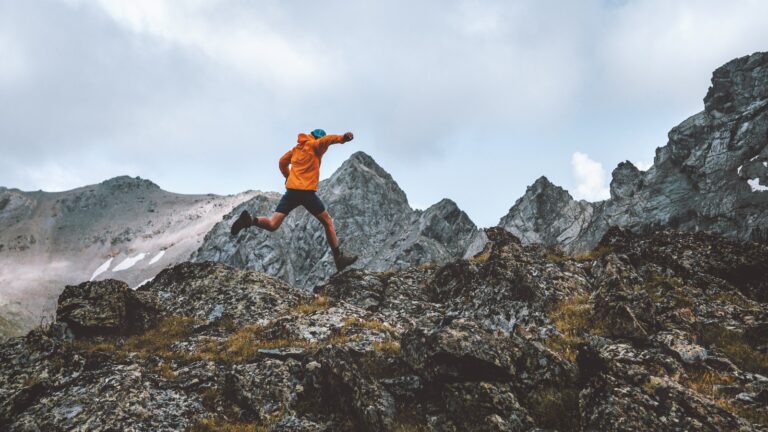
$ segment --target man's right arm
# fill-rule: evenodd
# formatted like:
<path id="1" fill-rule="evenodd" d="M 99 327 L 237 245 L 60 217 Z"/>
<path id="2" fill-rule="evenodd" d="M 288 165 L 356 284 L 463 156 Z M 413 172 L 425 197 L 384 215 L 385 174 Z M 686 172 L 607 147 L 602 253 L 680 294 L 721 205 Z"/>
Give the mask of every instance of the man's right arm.
<path id="1" fill-rule="evenodd" d="M 291 149 L 282 156 L 279 161 L 279 168 L 281 172 L 286 179 L 289 177 L 290 171 L 289 167 L 292 155 L 293 149 Z"/>
<path id="2" fill-rule="evenodd" d="M 351 132 L 348 132 L 343 135 L 327 135 L 321 138 L 315 140 L 316 145 L 318 153 L 321 155 L 325 153 L 330 145 L 335 144 L 342 144 L 352 140 L 354 137 Z"/>

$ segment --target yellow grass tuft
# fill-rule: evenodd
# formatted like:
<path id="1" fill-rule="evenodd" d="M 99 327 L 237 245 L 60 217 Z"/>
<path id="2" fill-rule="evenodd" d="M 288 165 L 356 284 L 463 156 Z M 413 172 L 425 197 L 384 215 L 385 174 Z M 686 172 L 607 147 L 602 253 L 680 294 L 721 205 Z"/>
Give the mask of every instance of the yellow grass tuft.
<path id="1" fill-rule="evenodd" d="M 325 310 L 331 307 L 328 298 L 324 296 L 317 296 L 312 302 L 308 303 L 301 304 L 292 309 L 293 313 L 304 315 L 309 315 L 313 313 L 321 310 Z"/>
<path id="2" fill-rule="evenodd" d="M 574 260 L 581 262 L 588 261 L 592 261 L 607 255 L 614 251 L 611 246 L 604 246 L 599 246 L 589 252 L 581 253 L 574 256 Z"/>
<path id="3" fill-rule="evenodd" d="M 576 361 L 577 345 L 582 342 L 585 334 L 599 335 L 604 333 L 604 323 L 592 319 L 592 307 L 588 302 L 589 296 L 584 294 L 568 298 L 560 302 L 551 309 L 548 314 L 553 323 L 561 335 L 552 335 L 544 342 L 550 349 L 561 354 L 566 359 L 572 362 Z"/>
<path id="4" fill-rule="evenodd" d="M 396 355 L 400 353 L 400 349 L 401 349 L 400 345 L 397 341 L 389 340 L 385 340 L 387 341 L 374 342 L 373 346 L 374 350 L 378 352 L 382 352 Z"/>
<path id="5" fill-rule="evenodd" d="M 155 328 L 141 334 L 128 337 L 122 344 L 118 344 L 119 338 L 77 340 L 73 345 L 78 350 L 92 353 L 97 352 L 114 353 L 118 359 L 124 359 L 130 354 L 136 354 L 142 358 L 147 358 L 154 355 L 169 360 L 184 360 L 188 358 L 187 353 L 174 352 L 171 347 L 175 343 L 186 339 L 192 334 L 193 328 L 197 323 L 195 319 L 187 317 L 176 316 L 165 319 Z"/>

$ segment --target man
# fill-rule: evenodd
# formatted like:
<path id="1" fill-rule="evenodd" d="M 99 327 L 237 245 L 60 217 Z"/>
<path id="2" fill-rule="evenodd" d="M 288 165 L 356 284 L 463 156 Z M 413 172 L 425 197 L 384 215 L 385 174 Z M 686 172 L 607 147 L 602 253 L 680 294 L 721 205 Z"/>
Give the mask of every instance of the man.
<path id="1" fill-rule="evenodd" d="M 247 227 L 254 226 L 271 231 L 277 230 L 285 218 L 292 210 L 301 205 L 321 222 L 324 227 L 328 243 L 332 250 L 335 264 L 338 271 L 342 270 L 355 262 L 359 258 L 356 256 L 344 255 L 340 250 L 332 220 L 324 204 L 316 193 L 319 180 L 319 171 L 322 157 L 331 144 L 341 144 L 351 141 L 354 137 L 352 133 L 348 132 L 343 135 L 327 135 L 323 129 L 316 129 L 309 134 L 299 133 L 297 145 L 280 158 L 279 165 L 280 170 L 286 179 L 286 191 L 271 217 L 262 217 L 252 218 L 248 211 L 243 211 L 231 228 L 231 234 L 234 236 Z"/>

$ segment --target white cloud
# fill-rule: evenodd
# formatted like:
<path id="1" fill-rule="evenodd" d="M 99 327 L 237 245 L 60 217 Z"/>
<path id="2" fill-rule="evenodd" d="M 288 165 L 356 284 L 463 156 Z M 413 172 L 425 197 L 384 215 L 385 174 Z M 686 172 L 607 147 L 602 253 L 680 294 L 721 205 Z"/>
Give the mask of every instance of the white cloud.
<path id="1" fill-rule="evenodd" d="M 200 51 L 213 60 L 246 76 L 273 85 L 304 88 L 332 79 L 330 68 L 329 50 L 324 50 L 324 56 L 318 57 L 312 53 L 319 50 L 316 43 L 305 39 L 298 35 L 280 31 L 279 9 L 264 7 L 256 14 L 246 7 L 234 13 L 220 12 L 227 10 L 226 5 L 217 0 L 180 2 L 169 0 L 95 0 L 97 4 L 120 25 L 136 33 L 145 34 L 169 43 Z M 69 0 L 70 3 L 94 4 L 92 0 Z"/>
<path id="2" fill-rule="evenodd" d="M 24 76 L 25 69 L 24 59 L 21 47 L 14 39 L 11 34 L 1 31 L 4 29 L 0 28 L 0 62 L 0 86 L 9 86 L 15 83 Z"/>
<path id="3" fill-rule="evenodd" d="M 753 0 L 719 2 L 712 0 L 586 0 L 581 2 L 546 0 L 448 0 L 356 2 L 213 0 L 66 0 L 0 1 L 0 185 L 31 189 L 79 186 L 122 174 L 140 175 L 174 191 L 232 193 L 251 188 L 279 190 L 283 185 L 274 161 L 292 144 L 298 131 L 322 127 L 329 131 L 353 130 L 359 139 L 328 154 L 322 167 L 326 177 L 355 149 L 371 153 L 421 205 L 447 196 L 461 203 L 476 222 L 489 226 L 539 174 L 569 177 L 568 143 L 605 161 L 642 160 L 664 141 L 667 130 L 701 108 L 711 71 L 728 60 L 768 46 L 768 2 Z M 501 211 L 476 198 L 478 188 L 503 182 L 509 183 L 509 202 L 495 204 Z M 466 173 L 452 189 L 434 187 L 454 180 L 456 172 Z M 605 196 L 605 186 L 586 187 L 587 195 Z M 507 168 L 513 162 L 516 177 L 511 181 Z"/>
<path id="4" fill-rule="evenodd" d="M 49 162 L 39 165 L 30 167 L 25 169 L 21 177 L 26 179 L 25 184 L 29 184 L 38 185 L 40 189 L 50 192 L 63 191 L 82 186 L 85 184 L 76 170 L 68 169 L 55 162 Z"/>
<path id="5" fill-rule="evenodd" d="M 736 56 L 746 55 L 766 48 L 768 41 L 768 26 L 765 21 L 768 14 L 768 2 L 760 0 L 737 0 L 725 2 L 717 0 L 638 0 L 625 3 L 606 12 L 603 26 L 604 36 L 596 40 L 598 63 L 608 85 L 604 88 L 612 97 L 635 103 L 692 105 L 690 101 L 699 101 L 708 85 L 712 70 Z"/>
<path id="6" fill-rule="evenodd" d="M 578 199 L 583 199 L 591 201 L 596 201 L 609 198 L 610 192 L 606 182 L 606 173 L 602 166 L 602 164 L 593 160 L 586 154 L 580 152 L 576 152 L 572 154 L 571 163 L 574 176 L 577 184 L 574 197 Z"/>
<path id="7" fill-rule="evenodd" d="M 637 161 L 635 162 L 631 162 L 641 171 L 647 171 L 653 164 L 653 162 L 647 162 Z"/>

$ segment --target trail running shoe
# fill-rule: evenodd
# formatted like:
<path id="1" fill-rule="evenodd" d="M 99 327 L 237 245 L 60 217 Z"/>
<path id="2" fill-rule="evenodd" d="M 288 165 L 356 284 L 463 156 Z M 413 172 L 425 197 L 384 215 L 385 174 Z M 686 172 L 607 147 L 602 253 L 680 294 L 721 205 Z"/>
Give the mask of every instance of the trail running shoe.
<path id="1" fill-rule="evenodd" d="M 248 212 L 244 210 L 237 219 L 234 223 L 231 228 L 231 235 L 234 236 L 238 235 L 240 231 L 252 225 L 253 220 Z"/>
<path id="2" fill-rule="evenodd" d="M 351 255 L 345 255 L 342 253 L 338 253 L 340 254 L 334 256 L 334 262 L 336 266 L 338 272 L 340 272 L 357 261 L 358 257 Z"/>

